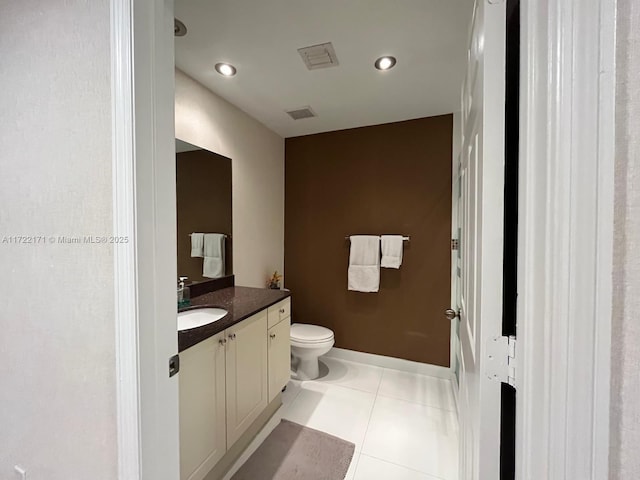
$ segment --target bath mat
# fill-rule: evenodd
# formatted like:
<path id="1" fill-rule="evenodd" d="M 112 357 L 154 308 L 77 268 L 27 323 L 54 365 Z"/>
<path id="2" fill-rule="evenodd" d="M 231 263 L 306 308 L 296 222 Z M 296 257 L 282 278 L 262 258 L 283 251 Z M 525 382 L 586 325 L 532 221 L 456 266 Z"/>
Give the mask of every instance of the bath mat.
<path id="1" fill-rule="evenodd" d="M 354 444 L 323 432 L 308 428 L 283 419 L 278 425 L 231 479 L 236 480 L 343 480 L 346 474 L 353 456 L 355 448 Z"/>

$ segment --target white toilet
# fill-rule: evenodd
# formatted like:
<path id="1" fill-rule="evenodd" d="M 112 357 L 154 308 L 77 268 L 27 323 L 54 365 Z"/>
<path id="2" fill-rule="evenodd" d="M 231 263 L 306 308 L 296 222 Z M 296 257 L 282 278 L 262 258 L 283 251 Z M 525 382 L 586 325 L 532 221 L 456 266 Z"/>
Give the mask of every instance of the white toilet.
<path id="1" fill-rule="evenodd" d="M 319 357 L 329 351 L 334 346 L 334 334 L 332 330 L 324 327 L 315 325 L 295 323 L 291 325 L 290 334 L 292 362 L 292 367 L 295 372 L 295 377 L 299 380 L 311 380 L 319 377 Z"/>

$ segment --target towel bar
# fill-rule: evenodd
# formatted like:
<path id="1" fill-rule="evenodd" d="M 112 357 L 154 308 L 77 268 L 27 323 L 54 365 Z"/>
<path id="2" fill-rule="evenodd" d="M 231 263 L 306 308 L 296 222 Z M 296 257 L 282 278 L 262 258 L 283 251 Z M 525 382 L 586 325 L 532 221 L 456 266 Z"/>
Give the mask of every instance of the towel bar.
<path id="1" fill-rule="evenodd" d="M 223 234 L 224 238 L 230 238 L 232 237 L 225 234 L 224 236 Z M 191 234 L 187 234 L 191 237 L 193 235 Z"/>
<path id="2" fill-rule="evenodd" d="M 405 241 L 409 242 L 410 240 L 410 236 L 403 236 L 403 241 Z M 345 240 L 349 240 L 350 238 L 350 236 L 345 236 Z"/>

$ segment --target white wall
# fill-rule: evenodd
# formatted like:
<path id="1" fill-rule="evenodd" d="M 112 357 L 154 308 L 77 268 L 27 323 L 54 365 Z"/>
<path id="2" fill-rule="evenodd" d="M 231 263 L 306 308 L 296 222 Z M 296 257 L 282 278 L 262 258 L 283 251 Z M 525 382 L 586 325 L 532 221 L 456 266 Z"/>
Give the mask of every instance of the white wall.
<path id="1" fill-rule="evenodd" d="M 236 285 L 264 287 L 268 276 L 276 269 L 282 274 L 284 263 L 284 139 L 236 107 L 216 95 L 179 70 L 176 70 L 175 112 L 176 116 L 176 137 L 182 140 L 228 157 L 232 159 L 233 197 L 233 268 L 236 279 Z"/>
<path id="2" fill-rule="evenodd" d="M 63 480 L 76 479 L 113 480 L 116 476 L 116 435 L 112 250 L 108 245 L 56 244 L 55 236 L 105 235 L 112 230 L 111 125 L 109 0 L 53 0 L 0 0 L 0 86 L 0 261 L 3 283 L 0 305 L 0 479 L 19 479 L 13 468 L 16 463 L 26 468 L 29 479 Z M 44 235 L 41 244 L 8 243 L 12 235 Z"/>
<path id="3" fill-rule="evenodd" d="M 640 4 L 634 0 L 618 0 L 617 29 L 617 93 L 616 186 L 614 274 L 614 302 L 612 344 L 612 371 L 610 476 L 611 480 L 624 480 L 640 478 L 640 377 L 637 370 L 640 365 L 640 154 L 640 86 L 637 81 L 640 76 Z"/>

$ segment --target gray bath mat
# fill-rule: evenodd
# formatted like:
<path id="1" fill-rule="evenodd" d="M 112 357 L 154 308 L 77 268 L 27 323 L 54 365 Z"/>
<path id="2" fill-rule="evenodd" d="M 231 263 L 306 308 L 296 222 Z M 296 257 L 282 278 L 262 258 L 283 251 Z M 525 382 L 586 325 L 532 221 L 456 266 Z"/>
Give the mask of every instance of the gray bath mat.
<path id="1" fill-rule="evenodd" d="M 283 419 L 254 453 L 232 478 L 232 480 L 343 480 L 351 462 L 355 448 L 354 444 L 328 434 L 296 424 Z"/>

